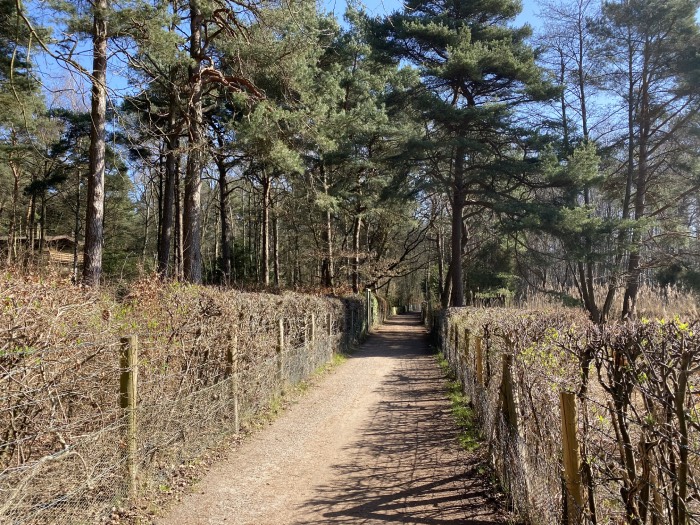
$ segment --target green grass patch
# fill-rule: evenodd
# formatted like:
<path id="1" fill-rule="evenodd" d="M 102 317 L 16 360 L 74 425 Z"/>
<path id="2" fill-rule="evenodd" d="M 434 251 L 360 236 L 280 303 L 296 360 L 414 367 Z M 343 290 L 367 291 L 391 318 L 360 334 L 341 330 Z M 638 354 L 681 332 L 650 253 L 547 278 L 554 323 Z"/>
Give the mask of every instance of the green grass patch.
<path id="1" fill-rule="evenodd" d="M 295 403 L 310 390 L 316 380 L 331 372 L 348 360 L 349 356 L 343 353 L 334 353 L 331 360 L 315 369 L 306 379 L 302 380 L 295 384 L 286 384 L 283 389 L 270 400 L 265 410 L 258 414 L 253 416 L 246 424 L 254 429 L 261 427 L 271 423 L 281 415 L 288 406 Z"/>
<path id="2" fill-rule="evenodd" d="M 349 356 L 347 354 L 339 353 L 334 353 L 332 359 L 328 362 L 315 369 L 308 378 L 301 381 L 292 387 L 292 394 L 303 394 L 307 392 L 311 386 L 313 380 L 317 379 L 330 372 L 347 361 Z"/>
<path id="3" fill-rule="evenodd" d="M 468 451 L 474 451 L 479 448 L 483 440 L 475 421 L 473 410 L 470 405 L 470 399 L 463 391 L 461 383 L 457 378 L 453 369 L 440 351 L 437 355 L 438 363 L 446 377 L 447 381 L 447 394 L 451 404 L 451 411 L 460 432 L 458 438 L 461 446 Z"/>
<path id="4" fill-rule="evenodd" d="M 347 361 L 349 357 L 346 353 L 335 353 L 334 354 L 330 362 L 324 365 L 317 370 L 317 373 L 322 373 L 328 370 L 331 370 Z"/>

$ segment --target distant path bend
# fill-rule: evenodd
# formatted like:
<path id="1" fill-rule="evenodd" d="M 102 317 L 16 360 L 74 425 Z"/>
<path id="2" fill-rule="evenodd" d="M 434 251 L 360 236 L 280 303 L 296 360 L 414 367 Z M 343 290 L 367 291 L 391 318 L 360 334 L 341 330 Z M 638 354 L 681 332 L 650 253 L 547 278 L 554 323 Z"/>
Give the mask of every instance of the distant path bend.
<path id="1" fill-rule="evenodd" d="M 160 521 L 159 525 L 247 524 L 256 525 L 341 524 L 461 524 L 474 525 L 506 522 L 488 497 L 474 458 L 460 448 L 445 391 L 445 380 L 434 359 L 428 352 L 426 333 L 416 315 L 392 317 L 343 365 L 323 379 L 270 426 L 250 437 L 226 460 L 213 467 L 202 482 Z"/>

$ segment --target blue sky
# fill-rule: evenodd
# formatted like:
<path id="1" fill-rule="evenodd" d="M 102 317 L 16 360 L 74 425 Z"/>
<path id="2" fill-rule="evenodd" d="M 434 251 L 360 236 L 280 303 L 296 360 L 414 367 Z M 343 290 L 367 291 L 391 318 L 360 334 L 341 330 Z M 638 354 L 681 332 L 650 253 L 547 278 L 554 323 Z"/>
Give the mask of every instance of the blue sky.
<path id="1" fill-rule="evenodd" d="M 53 95 L 47 91 L 47 97 L 50 105 L 54 96 L 59 98 L 55 101 L 58 105 L 84 110 L 89 109 L 90 87 L 81 76 L 59 67 L 50 59 L 39 54 L 38 69 L 43 73 L 47 88 L 53 91 Z M 123 74 L 128 65 L 119 60 L 111 59 L 109 69 L 111 93 L 115 100 L 132 90 Z M 369 14 L 379 16 L 389 14 L 404 7 L 402 0 L 359 0 Z M 524 11 L 517 20 L 518 24 L 529 22 L 535 29 L 540 25 L 535 14 L 539 9 L 535 0 L 523 0 Z M 319 0 L 328 12 L 332 12 L 341 20 L 346 8 L 346 0 Z M 76 58 L 89 70 L 91 62 L 90 48 L 86 43 L 82 52 Z M 70 100 L 66 98 L 70 94 Z"/>
<path id="2" fill-rule="evenodd" d="M 360 0 L 364 6 L 366 11 L 371 14 L 380 16 L 401 9 L 402 5 L 402 0 Z M 529 23 L 536 28 L 539 24 L 536 14 L 539 9 L 534 0 L 522 0 L 523 4 L 523 13 L 517 18 L 519 23 Z M 346 0 L 323 0 L 323 4 L 329 12 L 334 12 L 341 19 L 346 7 Z"/>

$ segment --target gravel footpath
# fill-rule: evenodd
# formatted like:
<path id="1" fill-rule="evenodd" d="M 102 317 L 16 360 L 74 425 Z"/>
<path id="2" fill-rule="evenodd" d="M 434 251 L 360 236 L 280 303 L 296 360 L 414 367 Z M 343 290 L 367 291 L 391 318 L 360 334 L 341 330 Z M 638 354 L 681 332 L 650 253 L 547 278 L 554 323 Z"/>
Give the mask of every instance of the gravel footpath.
<path id="1" fill-rule="evenodd" d="M 461 449 L 445 394 L 445 380 L 433 357 L 429 355 L 425 332 L 415 316 L 397 316 L 383 326 L 343 365 L 323 379 L 273 423 L 244 442 L 228 459 L 213 467 L 202 481 L 157 523 L 161 525 L 242 524 L 261 525 L 308 524 L 486 524 L 507 522 L 487 494 L 488 486 L 478 471 L 478 459 Z"/>

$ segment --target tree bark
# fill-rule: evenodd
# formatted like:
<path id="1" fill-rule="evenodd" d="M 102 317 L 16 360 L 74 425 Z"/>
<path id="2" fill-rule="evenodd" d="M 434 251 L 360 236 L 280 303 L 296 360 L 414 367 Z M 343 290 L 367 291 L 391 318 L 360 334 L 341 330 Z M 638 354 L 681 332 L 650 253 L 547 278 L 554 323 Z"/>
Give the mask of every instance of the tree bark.
<path id="1" fill-rule="evenodd" d="M 577 65 L 577 77 L 580 102 L 581 124 L 584 142 L 588 142 L 589 136 L 586 85 L 586 76 L 584 68 L 585 44 L 585 18 L 582 4 L 578 2 L 577 25 L 578 46 Z M 582 285 L 584 291 L 584 301 L 594 323 L 600 323 L 602 317 L 600 309 L 596 301 L 594 287 L 594 263 L 592 259 L 593 243 L 590 234 L 584 233 L 584 239 L 586 250 L 586 256 L 585 265 L 580 264 L 579 271 L 583 278 Z M 590 189 L 586 185 L 583 190 L 584 204 L 588 207 L 590 203 Z"/>
<path id="2" fill-rule="evenodd" d="M 91 129 L 89 153 L 89 170 L 88 175 L 83 272 L 83 283 L 89 286 L 98 286 L 101 278 L 104 235 L 103 227 L 104 217 L 105 150 L 106 103 L 107 99 L 106 83 L 107 61 L 107 22 L 108 0 L 95 0 L 93 20 L 93 67 L 91 113 Z"/>
<path id="3" fill-rule="evenodd" d="M 176 179 L 178 175 L 178 164 L 179 134 L 177 128 L 177 118 L 178 98 L 174 88 L 170 95 L 168 123 L 168 133 L 166 140 L 165 178 L 162 196 L 162 204 L 161 221 L 158 245 L 158 273 L 161 278 L 167 278 L 169 274 L 172 242 L 174 225 L 174 208 Z M 171 80 L 174 81 L 174 72 L 171 72 Z"/>
<path id="4" fill-rule="evenodd" d="M 16 256 L 17 232 L 17 213 L 19 205 L 19 194 L 20 168 L 18 164 L 15 160 L 10 160 L 9 165 L 12 171 L 13 179 L 12 205 L 10 222 L 8 230 L 8 240 L 7 247 L 8 249 L 6 261 L 8 265 L 12 264 Z"/>
<path id="5" fill-rule="evenodd" d="M 180 160 L 176 158 L 176 165 L 174 185 L 175 187 L 174 195 L 175 213 L 174 233 L 175 245 L 174 253 L 175 265 L 174 272 L 176 279 L 181 280 L 184 274 L 183 267 L 183 223 L 182 200 L 181 184 L 179 172 L 180 172 Z"/>
<path id="6" fill-rule="evenodd" d="M 649 53 L 645 46 L 644 55 L 643 70 L 641 78 L 640 91 L 638 157 L 635 198 L 634 203 L 634 219 L 637 223 L 642 220 L 646 212 L 646 199 L 648 175 L 649 147 L 649 139 L 651 134 L 650 99 L 649 73 L 648 69 L 649 61 Z M 638 223 L 632 233 L 632 237 L 628 267 L 627 284 L 624 297 L 622 318 L 634 318 L 636 311 L 636 304 L 640 283 L 642 254 L 642 232 Z"/>
<path id="7" fill-rule="evenodd" d="M 248 254 L 249 246 L 247 242 L 249 229 L 248 220 L 248 215 L 245 208 L 245 196 L 242 194 L 240 198 L 241 205 L 243 208 L 243 216 L 241 222 L 241 235 L 242 257 L 242 269 L 241 274 L 244 281 L 247 280 L 248 274 Z"/>
<path id="8" fill-rule="evenodd" d="M 360 288 L 359 268 L 360 264 L 360 247 L 362 223 L 361 217 L 359 215 L 355 217 L 353 228 L 353 249 L 352 272 L 352 285 L 353 293 L 360 293 Z"/>
<path id="9" fill-rule="evenodd" d="M 36 263 L 35 256 L 36 228 L 35 220 L 36 212 L 36 192 L 32 192 L 30 195 L 30 200 L 27 215 L 27 240 L 28 244 L 27 262 L 32 265 Z M 32 183 L 36 182 L 36 177 L 32 173 Z"/>
<path id="10" fill-rule="evenodd" d="M 634 45 L 631 33 L 628 28 L 627 41 L 627 102 L 627 120 L 628 132 L 626 185 L 622 206 L 622 220 L 627 221 L 630 216 L 631 197 L 635 171 L 635 106 L 635 91 L 636 85 L 634 71 Z M 610 280 L 606 297 L 601 314 L 601 323 L 607 321 L 612 307 L 618 283 L 615 275 Z M 625 245 L 629 233 L 627 225 L 623 225 L 620 229 L 616 243 L 616 252 L 613 267 L 617 270 L 622 263 Z"/>
<path id="11" fill-rule="evenodd" d="M 321 266 L 321 277 L 323 286 L 333 289 L 334 285 L 333 243 L 332 218 L 332 214 L 329 207 L 325 212 L 325 225 L 323 237 L 325 244 L 326 253 Z M 327 176 L 322 166 L 324 194 L 329 195 L 329 186 Z"/>
<path id="12" fill-rule="evenodd" d="M 444 291 L 446 280 L 445 281 L 444 258 L 443 242 L 442 233 L 442 227 L 441 225 L 437 227 L 436 242 L 437 257 L 438 267 L 438 294 L 441 298 Z"/>
<path id="13" fill-rule="evenodd" d="M 269 176 L 265 175 L 261 178 L 262 186 L 262 237 L 261 241 L 262 247 L 261 253 L 262 261 L 262 282 L 267 288 L 270 284 L 270 198 L 271 182 Z"/>
<path id="14" fill-rule="evenodd" d="M 146 208 L 143 242 L 142 247 L 142 264 L 145 264 L 148 250 L 149 239 L 150 233 L 151 211 L 151 204 L 150 202 L 153 197 L 153 192 L 152 188 L 149 196 L 149 189 L 152 185 L 152 181 L 150 179 L 146 184 L 144 193 L 144 197 Z"/>
<path id="15" fill-rule="evenodd" d="M 464 185 L 464 173 L 465 151 L 463 147 L 459 146 L 456 150 L 454 173 L 452 203 L 451 246 L 452 250 L 451 257 L 452 284 L 451 299 L 450 305 L 454 307 L 460 307 L 464 306 L 464 293 L 462 263 L 462 255 L 463 211 L 466 203 L 466 199 Z"/>
<path id="16" fill-rule="evenodd" d="M 294 275 L 295 275 L 293 282 L 294 286 L 297 287 L 303 283 L 303 279 L 301 267 L 300 258 L 299 236 L 298 233 L 295 237 L 294 251 L 295 255 L 294 265 L 295 269 Z"/>
<path id="17" fill-rule="evenodd" d="M 46 195 L 44 191 L 41 197 L 41 208 L 40 227 L 39 250 L 40 253 L 43 253 L 44 248 L 45 244 L 46 228 Z M 77 283 L 77 271 L 75 278 Z"/>
<path id="18" fill-rule="evenodd" d="M 567 155 L 570 153 L 569 127 L 567 117 L 567 110 L 566 93 L 564 89 L 561 90 L 560 100 L 562 115 L 562 121 L 563 141 L 564 149 Z M 561 87 L 565 86 L 566 80 L 566 66 L 563 49 L 559 48 L 560 66 L 560 70 L 559 81 Z"/>
<path id="19" fill-rule="evenodd" d="M 452 288 L 452 262 L 450 262 L 447 271 L 444 285 L 442 287 L 442 291 L 440 295 L 441 305 L 443 309 L 448 308 L 450 304 L 450 300 Z"/>
<path id="20" fill-rule="evenodd" d="M 78 170 L 77 175 L 76 202 L 74 220 L 74 236 L 72 278 L 74 283 L 78 282 L 79 269 L 78 248 L 80 225 L 80 213 L 81 191 L 81 180 L 80 173 Z M 42 228 L 42 237 L 39 248 L 41 253 L 43 250 L 43 226 Z M 42 198 L 42 222 L 43 220 L 44 209 L 43 202 L 43 196 Z"/>
<path id="21" fill-rule="evenodd" d="M 275 213 L 273 220 L 273 258 L 274 280 L 274 284 L 276 288 L 280 288 L 280 265 L 279 248 L 280 250 L 279 241 L 279 219 Z"/>
<path id="22" fill-rule="evenodd" d="M 217 157 L 216 161 L 219 174 L 218 186 L 219 188 L 219 203 L 220 223 L 221 227 L 220 234 L 221 253 L 220 258 L 220 262 L 221 282 L 228 284 L 231 277 L 231 249 L 229 237 L 229 227 L 227 210 L 228 198 L 228 193 L 227 168 L 223 159 Z"/>
<path id="23" fill-rule="evenodd" d="M 333 252 L 332 212 L 329 209 L 325 213 L 325 231 L 324 236 L 326 243 L 326 255 L 323 262 L 323 285 L 332 289 L 334 286 L 334 275 Z"/>
<path id="24" fill-rule="evenodd" d="M 203 150 L 204 146 L 203 133 L 202 83 L 201 75 L 202 47 L 202 29 L 203 17 L 198 0 L 191 0 L 189 4 L 190 8 L 190 57 L 192 62 L 189 68 L 190 98 L 188 105 L 188 117 L 189 145 L 185 183 L 185 201 L 183 223 L 184 236 L 183 243 L 183 260 L 184 280 L 193 283 L 202 283 L 201 224 L 201 175 L 203 164 Z"/>

